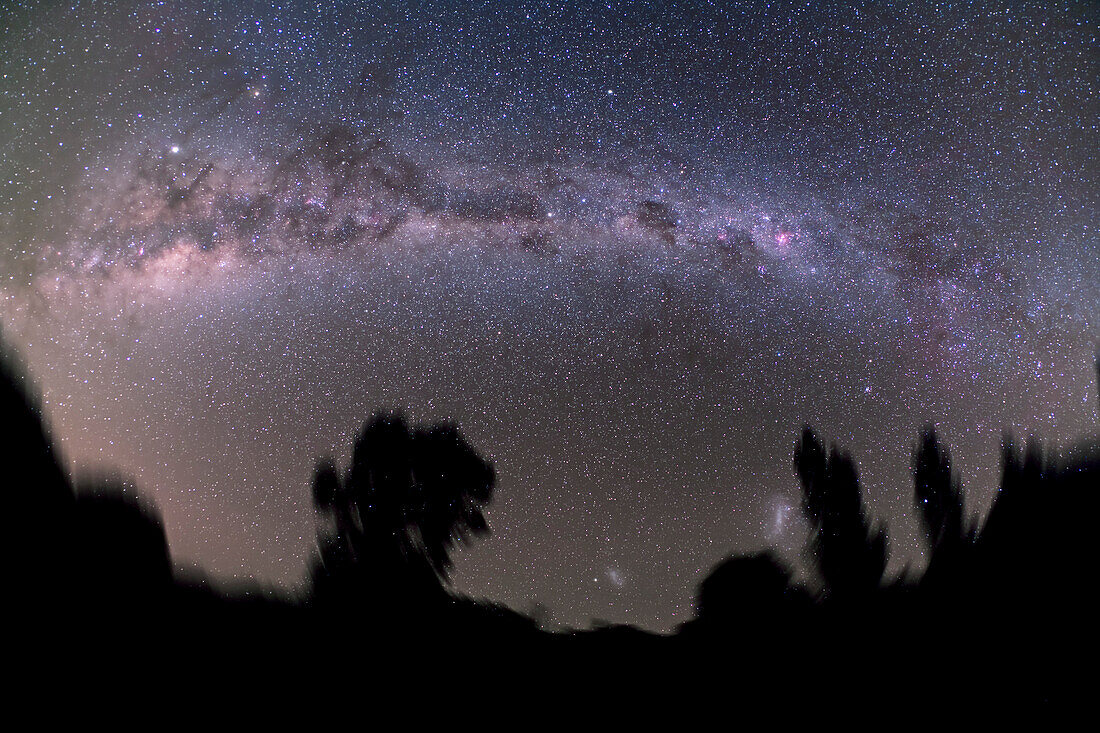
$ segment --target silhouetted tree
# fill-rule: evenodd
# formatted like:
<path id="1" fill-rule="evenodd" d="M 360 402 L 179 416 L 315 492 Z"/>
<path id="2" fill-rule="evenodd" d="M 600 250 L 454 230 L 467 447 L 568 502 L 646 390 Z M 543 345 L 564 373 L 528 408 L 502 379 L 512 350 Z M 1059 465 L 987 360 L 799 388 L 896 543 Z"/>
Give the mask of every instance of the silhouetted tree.
<path id="1" fill-rule="evenodd" d="M 318 531 L 320 540 L 321 560 L 323 566 L 333 569 L 349 566 L 354 560 L 354 556 L 350 538 L 341 536 L 340 532 L 357 521 L 351 514 L 354 506 L 347 497 L 338 469 L 331 458 L 325 458 L 318 463 L 315 469 L 312 488 L 314 506 L 322 521 Z"/>
<path id="2" fill-rule="evenodd" d="M 871 592 L 879 586 L 886 564 L 886 539 L 884 529 L 871 530 L 860 492 L 857 469 L 850 456 L 833 447 L 828 453 L 811 428 L 805 427 L 794 452 L 794 467 L 799 476 L 803 492 L 802 510 L 812 526 L 811 548 L 822 579 L 830 595 L 840 597 Z"/>
<path id="3" fill-rule="evenodd" d="M 773 616 L 796 597 L 789 570 L 770 553 L 766 553 L 728 558 L 713 569 L 700 585 L 696 601 L 697 616 L 702 621 L 737 625 L 749 619 L 756 620 Z"/>
<path id="4" fill-rule="evenodd" d="M 350 467 L 343 479 L 331 460 L 322 461 L 316 469 L 313 486 L 315 504 L 321 518 L 321 557 L 325 576 L 349 575 L 383 593 L 427 591 L 445 581 L 452 564 L 451 551 L 458 544 L 489 531 L 482 510 L 491 498 L 496 476 L 490 464 L 478 455 L 453 425 L 444 424 L 412 429 L 401 414 L 378 414 L 366 422 L 355 443 Z"/>
<path id="5" fill-rule="evenodd" d="M 451 550 L 458 543 L 466 544 L 475 537 L 490 532 L 482 510 L 491 499 L 495 481 L 495 473 L 491 465 L 479 456 L 452 424 L 439 424 L 415 430 L 413 444 L 415 497 L 410 514 L 410 538 L 417 551 L 440 577 L 446 579 L 453 564 Z"/>
<path id="6" fill-rule="evenodd" d="M 920 513 L 922 527 L 933 554 L 940 548 L 954 548 L 964 539 L 963 513 L 963 501 L 960 481 L 953 471 L 949 452 L 941 443 L 933 426 L 929 425 L 923 431 L 913 455 L 914 502 Z"/>
<path id="7" fill-rule="evenodd" d="M 1005 435 L 1002 442 L 1003 470 L 1001 483 L 977 540 L 977 546 L 982 566 L 980 571 L 981 581 L 989 586 L 988 593 L 1012 593 L 1033 583 L 1044 574 L 1043 560 L 1052 560 L 1049 556 L 1060 543 L 1059 535 L 1063 526 L 1061 514 L 1064 509 L 1056 500 L 1053 483 L 1047 480 L 1047 470 L 1041 447 L 1037 441 L 1029 439 L 1022 451 L 1011 436 Z"/>

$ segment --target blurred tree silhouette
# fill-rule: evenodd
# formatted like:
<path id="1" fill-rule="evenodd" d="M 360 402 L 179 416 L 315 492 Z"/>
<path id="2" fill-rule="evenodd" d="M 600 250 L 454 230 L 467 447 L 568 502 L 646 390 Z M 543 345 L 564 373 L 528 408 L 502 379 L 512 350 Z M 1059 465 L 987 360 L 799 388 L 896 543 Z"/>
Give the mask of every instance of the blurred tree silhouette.
<path id="1" fill-rule="evenodd" d="M 354 445 L 351 464 L 344 478 L 330 458 L 318 463 L 313 484 L 314 503 L 320 516 L 321 575 L 331 578 L 342 576 L 386 593 L 421 593 L 436 589 L 446 580 L 453 562 L 450 554 L 456 544 L 490 531 L 481 510 L 490 501 L 495 482 L 493 467 L 478 455 L 452 424 L 412 428 L 400 413 L 379 413 L 365 423 Z"/>
<path id="2" fill-rule="evenodd" d="M 798 597 L 798 591 L 792 583 L 790 571 L 772 553 L 765 552 L 752 555 L 730 557 L 715 567 L 699 586 L 696 602 L 697 617 L 706 622 L 713 620 L 740 629 L 740 625 L 749 620 L 756 621 L 774 616 Z"/>
<path id="3" fill-rule="evenodd" d="M 794 452 L 794 467 L 799 476 L 803 492 L 802 510 L 812 526 L 811 548 L 821 577 L 829 594 L 835 597 L 844 597 L 871 592 L 878 588 L 886 565 L 886 538 L 884 530 L 870 528 L 860 492 L 857 469 L 852 458 L 834 447 L 827 452 L 811 428 L 805 427 Z"/>
<path id="4" fill-rule="evenodd" d="M 1001 484 L 977 540 L 978 557 L 981 563 L 981 581 L 988 586 L 987 593 L 1011 595 L 1020 588 L 1047 585 L 1054 569 L 1064 565 L 1062 558 L 1055 558 L 1064 542 L 1064 523 L 1060 516 L 1062 509 L 1058 501 L 1058 484 L 1051 466 L 1047 466 L 1040 443 L 1030 438 L 1022 450 L 1011 436 L 1006 434 L 1002 441 L 1003 469 Z"/>
<path id="5" fill-rule="evenodd" d="M 949 451 L 941 444 L 933 426 L 929 425 L 923 430 L 913 456 L 914 502 L 920 513 L 922 527 L 929 545 L 933 552 L 942 547 L 954 547 L 964 538 L 963 503 L 960 479 L 953 472 Z"/>

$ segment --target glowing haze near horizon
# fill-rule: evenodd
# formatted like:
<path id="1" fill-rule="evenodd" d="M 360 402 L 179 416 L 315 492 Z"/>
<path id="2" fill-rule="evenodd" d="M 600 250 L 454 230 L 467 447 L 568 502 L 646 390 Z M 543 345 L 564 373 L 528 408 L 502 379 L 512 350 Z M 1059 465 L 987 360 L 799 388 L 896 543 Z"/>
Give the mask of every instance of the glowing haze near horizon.
<path id="1" fill-rule="evenodd" d="M 525 609 L 541 602 L 561 624 L 597 618 L 668 630 L 689 617 L 695 585 L 723 555 L 772 547 L 796 564 L 805 538 L 790 456 L 804 422 L 855 453 L 873 516 L 888 523 L 893 572 L 921 560 L 907 467 L 919 425 L 936 421 L 957 459 L 972 512 L 985 510 L 995 487 L 1002 430 L 1067 444 L 1097 427 L 1094 349 L 1100 335 L 1100 260 L 1097 233 L 1097 5 L 744 3 L 261 4 L 179 0 L 175 2 L 23 3 L 0 11 L 0 309 L 5 340 L 23 356 L 66 457 L 78 469 L 113 467 L 132 477 L 162 510 L 176 564 L 295 589 L 315 547 L 308 485 L 315 460 L 328 452 L 345 458 L 360 423 L 377 408 L 403 408 L 415 421 L 451 418 L 499 470 L 490 537 L 459 553 L 456 588 Z"/>

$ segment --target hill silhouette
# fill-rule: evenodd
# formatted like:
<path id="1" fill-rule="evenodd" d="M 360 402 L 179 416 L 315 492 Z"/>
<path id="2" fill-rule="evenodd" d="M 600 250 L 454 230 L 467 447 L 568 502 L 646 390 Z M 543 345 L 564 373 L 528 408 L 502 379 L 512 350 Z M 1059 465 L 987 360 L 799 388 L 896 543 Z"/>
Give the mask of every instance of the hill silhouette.
<path id="1" fill-rule="evenodd" d="M 930 425 L 913 445 L 913 501 L 920 517 L 929 563 L 923 575 L 886 581 L 887 529 L 868 523 L 854 459 L 839 446 L 827 446 L 809 426 L 799 435 L 791 458 L 803 491 L 802 511 L 811 527 L 810 552 L 819 584 L 811 588 L 795 582 L 793 571 L 769 553 L 730 557 L 716 566 L 697 589 L 696 617 L 665 637 L 622 625 L 548 633 L 535 619 L 502 606 L 461 597 L 447 583 L 454 548 L 489 532 L 483 511 L 494 495 L 495 470 L 452 424 L 413 425 L 400 413 L 378 413 L 364 423 L 346 468 L 324 458 L 316 466 L 313 485 L 319 547 L 309 597 L 292 600 L 175 577 L 160 515 L 130 483 L 113 476 L 74 480 L 64 471 L 34 395 L 14 355 L 5 350 L 0 359 L 0 404 L 5 428 L 0 446 L 7 506 L 4 559 L 12 663 L 27 670 L 60 664 L 69 676 L 128 680 L 139 689 L 155 680 L 197 677 L 241 690 L 282 684 L 347 703 L 340 695 L 388 690 L 465 715 L 471 699 L 528 700 L 536 689 L 577 699 L 626 694 L 635 713 L 659 703 L 706 706 L 727 698 L 756 708 L 777 703 L 804 711 L 943 710 L 962 704 L 990 709 L 1052 706 L 1082 700 L 1091 617 L 1092 528 L 1100 479 L 1100 451 L 1095 437 L 1057 456 L 1033 440 L 1004 439 L 1001 487 L 985 520 L 970 527 L 963 517 L 964 490 L 952 466 L 950 452 Z"/>

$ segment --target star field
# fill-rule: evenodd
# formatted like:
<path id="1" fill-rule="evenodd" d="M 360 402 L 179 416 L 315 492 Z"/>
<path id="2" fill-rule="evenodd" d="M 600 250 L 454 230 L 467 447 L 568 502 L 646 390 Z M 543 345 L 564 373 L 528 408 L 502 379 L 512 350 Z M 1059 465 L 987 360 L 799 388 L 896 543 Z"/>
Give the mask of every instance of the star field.
<path id="1" fill-rule="evenodd" d="M 316 458 L 346 455 L 362 421 L 378 408 L 404 408 L 414 420 L 452 419 L 499 471 L 489 537 L 460 553 L 454 579 L 458 589 L 524 609 L 546 608 L 555 623 L 585 624 L 593 617 L 666 631 L 690 616 L 694 586 L 726 554 L 773 547 L 796 564 L 805 539 L 790 451 L 805 422 L 855 453 L 870 511 L 888 526 L 892 572 L 921 562 L 908 461 L 921 424 L 935 422 L 958 461 L 971 512 L 987 509 L 998 477 L 1001 431 L 1066 443 L 1097 425 L 1094 353 L 1100 337 L 1100 242 L 1097 237 L 1097 6 L 1085 3 L 245 3 L 180 0 L 176 2 L 22 3 L 0 13 L 0 324 L 35 379 L 57 438 L 76 469 L 117 466 L 158 502 L 177 565 L 298 589 L 316 541 L 308 486 Z"/>

